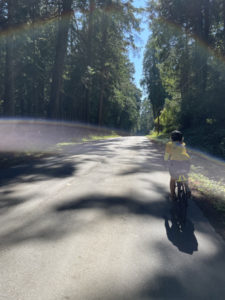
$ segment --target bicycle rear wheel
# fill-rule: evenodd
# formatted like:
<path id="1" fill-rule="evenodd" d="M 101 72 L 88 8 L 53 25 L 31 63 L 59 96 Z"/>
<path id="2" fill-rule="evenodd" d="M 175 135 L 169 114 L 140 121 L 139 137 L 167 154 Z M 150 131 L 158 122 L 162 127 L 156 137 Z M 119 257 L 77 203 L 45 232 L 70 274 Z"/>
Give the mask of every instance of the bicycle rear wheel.
<path id="1" fill-rule="evenodd" d="M 178 193 L 178 198 L 179 214 L 179 218 L 181 225 L 185 225 L 186 221 L 187 211 L 187 196 L 186 192 L 185 185 L 183 182 L 179 182 L 177 183 Z"/>

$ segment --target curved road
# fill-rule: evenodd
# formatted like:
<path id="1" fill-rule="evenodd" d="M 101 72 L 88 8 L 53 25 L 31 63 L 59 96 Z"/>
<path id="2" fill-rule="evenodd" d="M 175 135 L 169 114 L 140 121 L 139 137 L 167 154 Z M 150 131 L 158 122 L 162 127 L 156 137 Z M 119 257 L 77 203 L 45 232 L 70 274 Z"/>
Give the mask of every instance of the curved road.
<path id="1" fill-rule="evenodd" d="M 171 222 L 168 198 L 168 188 L 169 176 L 163 165 L 162 154 L 145 137 L 126 137 L 65 147 L 65 154 L 17 166 L 1 172 L 0 203 L 0 299 L 29 300 L 73 300 L 182 299 L 225 299 L 225 244 L 194 204 L 190 203 L 188 213 L 188 221 L 185 231 L 179 232 Z"/>

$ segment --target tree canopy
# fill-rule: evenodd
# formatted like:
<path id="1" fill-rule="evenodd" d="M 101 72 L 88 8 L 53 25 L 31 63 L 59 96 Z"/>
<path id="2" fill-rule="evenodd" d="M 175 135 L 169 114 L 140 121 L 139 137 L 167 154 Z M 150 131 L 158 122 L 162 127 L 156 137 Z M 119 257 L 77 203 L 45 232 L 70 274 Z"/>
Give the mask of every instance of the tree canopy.
<path id="1" fill-rule="evenodd" d="M 133 131 L 137 128 L 141 97 L 141 92 L 135 85 L 133 81 L 133 67 L 128 58 L 128 48 L 134 46 L 133 33 L 139 30 L 139 21 L 136 15 L 137 10 L 132 4 L 132 0 L 87 0 L 83 1 L 75 0 L 61 0 L 57 1 L 45 0 L 0 0 L 0 65 L 2 71 L 0 75 L 0 110 L 1 116 L 21 116 L 42 117 L 86 122 L 101 125 L 107 125 Z"/>
<path id="2" fill-rule="evenodd" d="M 149 25 L 151 30 L 151 34 L 146 48 L 144 62 L 144 76 L 143 83 L 147 91 L 149 100 L 152 104 L 155 118 L 160 109 L 159 121 L 161 130 L 165 132 L 169 132 L 174 129 L 178 128 L 187 132 L 189 136 L 198 134 L 200 141 L 210 146 L 214 152 L 221 155 L 225 155 L 225 121 L 224 123 L 225 103 L 224 93 L 225 87 L 225 63 L 224 59 L 225 51 L 225 2 L 222 0 L 188 0 L 190 1 L 182 0 L 178 1 L 174 0 L 149 0 L 148 5 Z"/>

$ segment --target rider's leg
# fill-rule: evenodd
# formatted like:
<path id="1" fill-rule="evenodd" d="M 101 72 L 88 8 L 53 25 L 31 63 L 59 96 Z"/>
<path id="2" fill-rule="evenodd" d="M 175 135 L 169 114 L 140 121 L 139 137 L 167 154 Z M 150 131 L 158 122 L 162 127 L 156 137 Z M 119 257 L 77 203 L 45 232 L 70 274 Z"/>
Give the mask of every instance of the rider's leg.
<path id="1" fill-rule="evenodd" d="M 170 183 L 170 187 L 171 197 L 174 201 L 175 197 L 175 178 L 174 180 L 171 176 Z"/>

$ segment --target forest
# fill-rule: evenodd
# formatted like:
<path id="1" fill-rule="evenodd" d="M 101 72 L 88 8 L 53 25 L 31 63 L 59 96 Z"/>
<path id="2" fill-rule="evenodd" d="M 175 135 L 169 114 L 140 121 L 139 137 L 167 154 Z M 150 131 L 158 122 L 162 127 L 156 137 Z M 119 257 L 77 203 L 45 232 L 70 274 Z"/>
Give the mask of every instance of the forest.
<path id="1" fill-rule="evenodd" d="M 188 141 L 192 144 L 207 150 L 217 155 L 225 157 L 225 0 L 220 0 L 150 0 L 147 9 L 151 35 L 146 46 L 143 65 L 144 73 L 142 83 L 146 91 L 147 97 L 151 104 L 155 122 L 155 127 L 158 132 L 168 133 L 177 128 L 183 130 Z"/>
<path id="2" fill-rule="evenodd" d="M 225 156 L 225 0 L 148 0 L 145 7 L 138 9 L 131 0 L 0 0 L 0 117 L 27 117 L 74 121 L 101 126 L 123 129 L 130 133 L 148 134 L 153 127 L 159 133 L 167 134 L 176 128 L 184 131 L 187 141 L 194 145 L 200 146 L 217 155 Z M 143 77 L 141 81 L 143 92 L 134 83 L 134 66 L 129 59 L 129 49 L 136 49 L 135 37 L 140 31 L 140 21 L 143 15 L 148 18 L 149 36 L 143 59 Z"/>
<path id="3" fill-rule="evenodd" d="M 1 70 L 0 79 L 0 114 L 4 117 L 15 117 L 13 116 L 75 121 L 114 128 L 118 128 L 133 132 L 137 130 L 141 100 L 141 92 L 135 85 L 133 81 L 134 68 L 128 57 L 128 47 L 135 47 L 133 33 L 139 31 L 139 21 L 136 15 L 138 11 L 133 5 L 131 1 L 95 0 L 61 0 L 57 1 L 47 0 L 0 0 L 0 66 Z"/>

